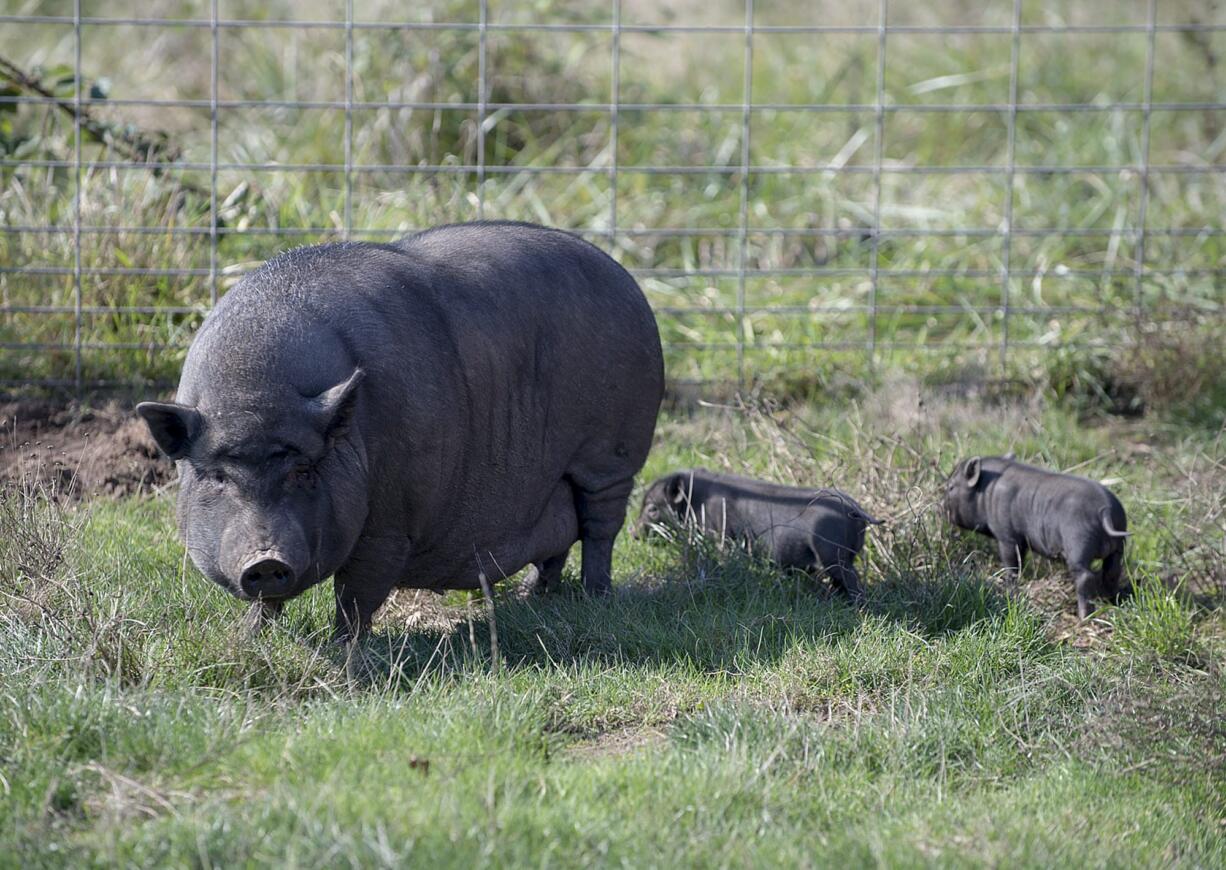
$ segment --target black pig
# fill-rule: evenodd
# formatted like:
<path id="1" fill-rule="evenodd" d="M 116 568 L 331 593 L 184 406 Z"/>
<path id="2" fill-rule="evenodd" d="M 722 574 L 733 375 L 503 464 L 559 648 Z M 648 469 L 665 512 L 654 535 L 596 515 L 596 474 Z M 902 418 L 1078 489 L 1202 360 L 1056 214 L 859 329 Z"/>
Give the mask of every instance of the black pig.
<path id="1" fill-rule="evenodd" d="M 1090 598 L 1119 595 L 1126 527 L 1125 511 L 1117 498 L 1105 486 L 1086 478 L 1042 469 L 1005 457 L 973 457 L 960 462 L 947 480 L 944 503 L 948 518 L 956 526 L 990 536 L 997 540 L 1000 558 L 1008 573 L 1016 579 L 1026 553 L 1031 550 L 1045 557 L 1064 559 L 1075 581 L 1080 619 L 1091 613 Z M 1092 570 L 1092 562 L 1102 559 L 1101 573 Z"/>
<path id="2" fill-rule="evenodd" d="M 347 243 L 304 248 L 278 256 L 242 279 L 205 319 L 188 352 L 175 402 L 138 405 L 159 447 L 179 465 L 178 523 L 191 559 L 207 577 L 253 605 L 254 622 L 278 612 L 285 601 L 334 575 L 339 639 L 352 639 L 368 629 L 372 615 L 395 587 L 473 588 L 533 564 L 545 583 L 559 576 L 569 548 L 582 541 L 582 582 L 594 594 L 610 588 L 612 548 L 636 474 L 648 453 L 663 389 L 662 354 L 654 315 L 632 277 L 604 252 L 568 233 L 527 224 L 494 222 L 438 227 L 391 244 Z"/>
<path id="3" fill-rule="evenodd" d="M 878 523 L 848 495 L 834 489 L 813 489 L 790 487 L 740 476 L 712 472 L 705 469 L 690 469 L 674 472 L 653 482 L 644 494 L 640 515 L 631 533 L 636 538 L 653 526 L 693 523 L 703 530 L 746 544 L 780 566 L 797 569 L 814 576 L 827 575 L 833 584 L 857 602 L 865 596 L 853 563 L 864 544 L 866 525 Z"/>

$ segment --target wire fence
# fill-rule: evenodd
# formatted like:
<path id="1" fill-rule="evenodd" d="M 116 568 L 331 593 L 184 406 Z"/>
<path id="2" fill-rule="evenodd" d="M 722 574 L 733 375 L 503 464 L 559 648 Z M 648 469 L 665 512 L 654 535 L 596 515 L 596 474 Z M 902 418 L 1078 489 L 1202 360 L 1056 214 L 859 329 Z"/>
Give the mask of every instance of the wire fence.
<path id="1" fill-rule="evenodd" d="M 538 6 L 456 0 L 428 12 L 445 20 L 404 20 L 404 11 L 349 0 L 268 7 L 212 0 L 127 16 L 117 4 L 35 2 L 0 18 L 0 174 L 0 382 L 10 388 L 160 387 L 170 384 L 198 320 L 233 282 L 278 248 L 330 239 L 387 240 L 425 226 L 457 219 L 526 218 L 564 226 L 610 249 L 642 283 L 658 314 L 673 380 L 745 384 L 774 376 L 895 365 L 922 371 L 948 365 L 1008 375 L 1061 353 L 1137 342 L 1148 328 L 1222 316 L 1226 267 L 1226 137 L 1218 52 L 1226 47 L 1226 25 L 1213 3 L 1087 3 L 1090 20 L 1034 2 L 949 4 L 945 15 L 883 0 L 847 4 L 842 20 L 823 3 L 652 4 L 613 0 L 538 16 Z"/>

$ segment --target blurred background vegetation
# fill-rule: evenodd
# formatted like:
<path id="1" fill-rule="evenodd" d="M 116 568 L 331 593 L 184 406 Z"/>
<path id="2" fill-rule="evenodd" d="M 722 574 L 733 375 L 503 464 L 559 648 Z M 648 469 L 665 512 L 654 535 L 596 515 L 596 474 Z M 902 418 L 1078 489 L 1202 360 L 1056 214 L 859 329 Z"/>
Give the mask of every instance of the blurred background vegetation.
<path id="1" fill-rule="evenodd" d="M 890 32 L 885 44 L 884 103 L 883 139 L 877 140 L 878 0 L 758 0 L 754 25 L 854 25 L 864 32 L 753 34 L 750 94 L 746 94 L 744 33 L 627 30 L 618 41 L 620 103 L 716 106 L 621 110 L 613 131 L 614 38 L 610 29 L 487 31 L 487 102 L 495 104 L 593 104 L 592 110 L 495 108 L 484 114 L 484 185 L 478 190 L 480 38 L 476 30 L 354 28 L 303 24 L 344 21 L 346 0 L 219 0 L 218 16 L 266 25 L 218 30 L 216 180 L 216 278 L 211 277 L 212 35 L 209 26 L 86 24 L 81 30 L 82 160 L 158 166 L 86 168 L 80 184 L 82 318 L 75 313 L 74 172 L 74 119 L 63 107 L 19 101 L 39 88 L 73 103 L 76 42 L 71 21 L 4 23 L 0 33 L 0 197 L 0 378 L 11 387 L 76 379 L 75 342 L 82 343 L 81 380 L 146 389 L 173 381 L 191 335 L 217 294 L 278 249 L 343 237 L 347 205 L 355 238 L 386 240 L 414 228 L 479 217 L 531 220 L 581 231 L 635 272 L 659 315 L 671 379 L 806 392 L 847 388 L 900 369 L 930 380 L 981 378 L 1020 380 L 1126 412 L 1193 393 L 1194 413 L 1219 420 L 1226 403 L 1223 309 L 1226 116 L 1216 108 L 1171 109 L 1171 103 L 1216 103 L 1226 91 L 1226 5 L 1212 0 L 1162 0 L 1158 23 L 1211 27 L 1156 33 L 1147 201 L 1142 204 L 1143 114 L 1148 36 L 1145 32 L 1023 32 L 1019 41 L 1018 104 L 1133 105 L 1092 111 L 1022 109 L 1016 115 L 1012 240 L 1005 241 L 1011 33 L 973 31 L 974 26 L 1010 27 L 1013 0 L 890 3 L 890 25 L 972 26 L 959 32 Z M 617 5 L 623 25 L 745 25 L 744 0 L 489 1 L 491 24 L 608 25 Z M 1146 24 L 1148 0 L 1025 1 L 1022 22 L 1039 25 Z M 479 0 L 413 4 L 352 0 L 356 22 L 478 22 Z M 209 0 L 81 0 L 83 17 L 209 19 Z M 343 102 L 352 52 L 351 156 L 358 171 L 345 175 L 346 112 L 334 107 L 241 105 L 242 101 Z M 7 0 L 4 15 L 72 16 L 72 0 Z M 742 103 L 760 106 L 750 112 L 748 164 L 765 169 L 742 179 Z M 877 235 L 874 163 L 879 146 L 884 163 Z M 964 174 L 910 171 L 955 166 L 993 168 Z M 202 101 L 185 107 L 139 105 L 140 100 Z M 740 218 L 747 218 L 742 303 Z M 817 112 L 787 107 L 819 103 L 850 107 Z M 689 168 L 677 173 L 635 171 L 644 166 Z M 423 110 L 370 104 L 431 103 Z M 850 172 L 803 171 L 832 164 Z M 517 173 L 512 166 L 564 170 Z"/>

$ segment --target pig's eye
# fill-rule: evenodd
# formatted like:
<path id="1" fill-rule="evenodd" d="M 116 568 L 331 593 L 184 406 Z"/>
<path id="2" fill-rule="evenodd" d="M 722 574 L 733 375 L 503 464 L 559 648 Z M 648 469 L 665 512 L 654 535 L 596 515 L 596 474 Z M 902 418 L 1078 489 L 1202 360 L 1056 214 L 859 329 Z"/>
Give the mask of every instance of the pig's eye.
<path id="1" fill-rule="evenodd" d="M 286 478 L 287 484 L 294 486 L 308 485 L 311 481 L 313 476 L 313 468 L 309 462 L 305 461 L 299 461 L 292 466 L 288 472 Z"/>
<path id="2" fill-rule="evenodd" d="M 271 462 L 282 462 L 289 458 L 292 452 L 287 448 L 283 447 L 275 447 L 269 454 L 267 459 Z"/>
<path id="3" fill-rule="evenodd" d="M 217 469 L 211 469 L 204 475 L 207 480 L 218 487 L 223 486 L 226 482 L 226 476 L 223 470 Z"/>

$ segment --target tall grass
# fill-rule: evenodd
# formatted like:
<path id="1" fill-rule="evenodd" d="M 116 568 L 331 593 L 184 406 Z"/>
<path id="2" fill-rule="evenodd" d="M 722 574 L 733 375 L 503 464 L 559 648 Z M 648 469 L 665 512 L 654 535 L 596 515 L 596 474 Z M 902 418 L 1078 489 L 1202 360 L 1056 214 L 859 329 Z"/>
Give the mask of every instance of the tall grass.
<path id="1" fill-rule="evenodd" d="M 823 269 L 825 273 L 753 275 L 742 293 L 735 276 L 646 277 L 642 284 L 661 315 L 671 377 L 727 380 L 739 374 L 730 344 L 746 340 L 746 373 L 763 379 L 788 370 L 866 374 L 872 263 L 908 274 L 881 278 L 874 298 L 879 305 L 920 307 L 877 317 L 878 365 L 909 370 L 998 373 L 1004 242 L 992 235 L 881 236 L 875 243 L 861 228 L 871 224 L 876 194 L 872 174 L 782 173 L 749 178 L 747 266 L 765 270 Z M 622 102 L 734 105 L 737 111 L 624 111 L 618 120 L 616 190 L 610 177 L 614 146 L 608 113 L 499 109 L 484 119 L 485 158 L 498 166 L 576 166 L 575 175 L 491 175 L 482 190 L 486 217 L 525 219 L 585 230 L 632 269 L 734 270 L 738 267 L 743 41 L 739 34 L 625 33 L 620 41 Z M 1150 174 L 1146 229 L 1190 231 L 1147 238 L 1144 281 L 1135 281 L 1141 180 L 1126 170 L 1016 175 L 1010 267 L 1026 274 L 1009 282 L 1012 376 L 1045 377 L 1053 347 L 1089 342 L 1108 348 L 1137 340 L 1133 307 L 1140 301 L 1146 322 L 1211 320 L 1220 316 L 1222 247 L 1220 225 L 1222 138 L 1215 112 L 1161 111 L 1153 119 L 1149 158 L 1154 165 L 1204 166 L 1209 172 Z M 352 153 L 356 163 L 400 167 L 473 165 L 477 148 L 476 112 L 446 105 L 475 102 L 481 40 L 475 32 L 357 30 L 353 43 L 354 99 L 438 102 L 429 110 L 358 109 L 352 113 Z M 916 108 L 887 114 L 882 147 L 887 167 L 1004 166 L 1007 115 L 972 107 L 1008 102 L 1009 34 L 897 34 L 887 41 L 886 103 Z M 80 244 L 85 269 L 209 269 L 210 214 L 207 171 L 85 171 L 79 208 L 86 227 L 171 227 L 195 234 L 85 233 Z M 101 274 L 84 278 L 82 331 L 84 376 L 133 382 L 171 378 L 213 291 L 207 275 Z M 222 171 L 218 174 L 220 293 L 245 270 L 279 249 L 341 235 L 346 202 L 343 172 Z M 8 266 L 72 267 L 73 173 L 21 164 L 29 158 L 71 159 L 73 124 L 58 108 L 6 105 L 0 211 L 7 226 L 52 226 L 53 232 L 0 234 L 0 257 Z M 343 29 L 222 29 L 218 91 L 222 99 L 343 100 L 346 50 Z M 82 45 L 83 85 L 118 99 L 209 97 L 211 44 L 208 28 L 168 28 L 86 27 Z M 612 91 L 612 36 L 605 31 L 561 33 L 491 31 L 486 46 L 490 102 L 607 102 Z M 871 103 L 875 100 L 876 35 L 761 33 L 755 35 L 752 99 L 759 103 Z M 1141 101 L 1147 45 L 1143 34 L 1039 34 L 1023 35 L 1018 99 L 1023 103 Z M 223 163 L 340 164 L 345 146 L 343 110 L 226 108 L 219 111 L 218 159 Z M 887 174 L 882 177 L 881 225 L 898 231 L 998 230 L 1004 218 L 1004 176 Z M 751 115 L 750 163 L 777 167 L 872 163 L 876 125 L 871 111 L 807 113 L 774 107 Z M 1017 115 L 1016 154 L 1019 165 L 1125 166 L 1141 159 L 1141 113 L 1023 111 Z M 470 173 L 356 172 L 350 204 L 355 227 L 393 231 L 478 216 L 477 178 Z M 0 343 L 74 344 L 77 328 L 71 275 L 0 274 L 2 304 L 59 306 L 59 314 L 0 314 Z M 1226 89 L 1211 33 L 1161 33 L 1156 44 L 1155 101 L 1212 100 Z M 104 122 L 164 135 L 185 162 L 209 163 L 212 152 L 207 109 L 102 106 L 94 108 Z M 72 95 L 73 30 L 57 25 L 20 25 L 0 33 L 0 54 Z M 744 23 L 741 3 L 655 5 L 626 0 L 624 23 Z M 877 6 L 789 3 L 759 10 L 763 23 L 875 23 Z M 3 378 L 72 377 L 73 352 L 7 347 L 0 354 Z M 223 18 L 336 20 L 343 10 L 332 2 L 258 4 L 235 0 Z M 495 21 L 604 22 L 610 13 L 603 4 L 494 8 Z M 981 5 L 961 2 L 890 12 L 900 23 L 1009 23 Z M 208 9 L 160 3 L 107 5 L 95 14 L 206 15 Z M 1028 23 L 1101 21 L 1084 8 L 1026 6 Z M 476 3 L 452 0 L 410 14 L 439 21 L 474 21 Z M 408 15 L 402 5 L 372 1 L 355 10 L 363 21 L 396 21 Z M 1184 0 L 1163 7 L 1170 21 L 1208 20 L 1204 2 Z M 635 165 L 712 166 L 710 174 L 645 175 Z M 118 158 L 108 142 L 84 141 L 85 159 Z M 20 11 L 59 15 L 63 4 L 30 0 Z M 816 342 L 851 345 L 839 353 L 784 347 Z M 707 227 L 711 232 L 679 237 L 644 230 Z M 615 195 L 617 228 L 636 232 L 608 236 Z M 923 111 L 935 104 L 959 106 L 959 111 Z"/>

